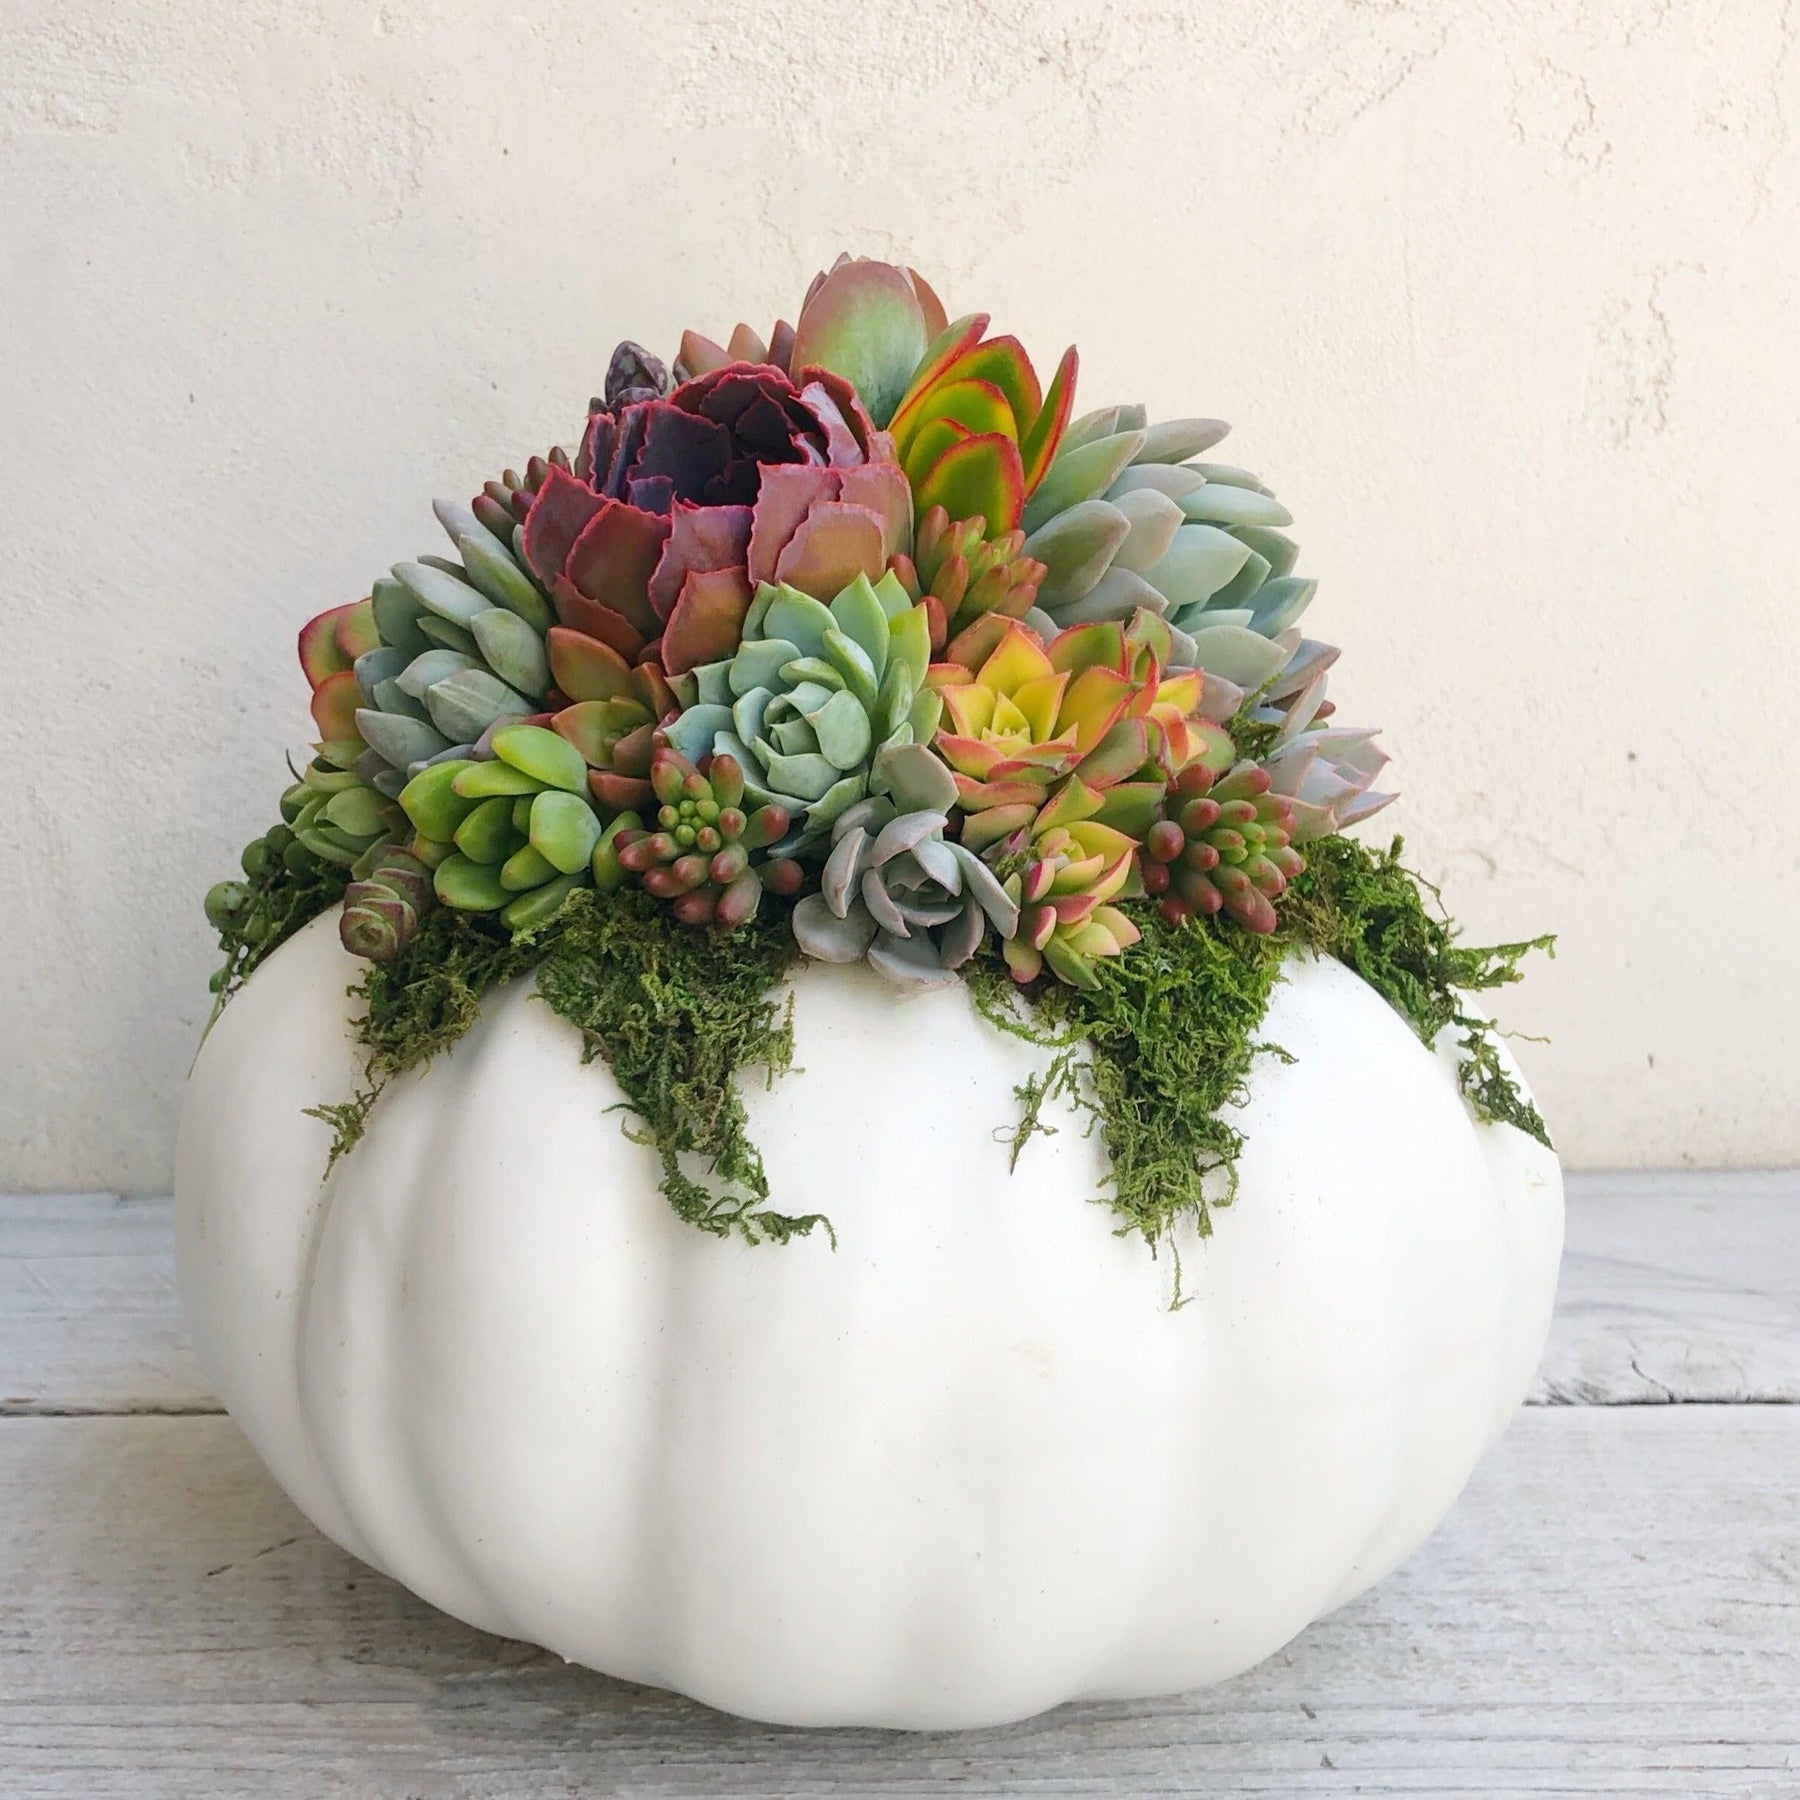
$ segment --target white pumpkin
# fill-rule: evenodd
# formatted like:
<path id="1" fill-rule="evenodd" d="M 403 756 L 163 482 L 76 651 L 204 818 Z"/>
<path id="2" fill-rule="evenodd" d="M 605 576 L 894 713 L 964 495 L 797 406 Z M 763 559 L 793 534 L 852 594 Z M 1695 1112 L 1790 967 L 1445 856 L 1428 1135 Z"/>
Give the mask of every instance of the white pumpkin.
<path id="1" fill-rule="evenodd" d="M 810 966 L 795 979 L 796 1072 L 747 1100 L 780 1209 L 829 1213 L 838 1235 L 753 1248 L 682 1225 L 660 1195 L 653 1152 L 627 1138 L 605 1064 L 581 1065 L 575 1032 L 520 984 L 489 998 L 479 1025 L 455 1050 L 385 1093 L 360 1144 L 321 1185 L 330 1130 L 302 1109 L 349 1096 L 360 1076 L 343 996 L 356 971 L 325 917 L 280 950 L 223 1013 L 190 1080 L 177 1160 L 181 1289 L 202 1365 L 275 1476 L 313 1522 L 350 1551 L 464 1621 L 755 1719 L 815 1725 L 975 1726 L 1015 1719 L 1067 1700 L 1181 1691 L 1244 1670 L 1401 1562 L 1440 1519 L 1526 1389 L 1547 1329 L 1562 1235 L 1557 1160 L 1511 1127 L 1477 1124 L 1457 1093 L 1451 1056 L 1429 1053 L 1372 990 L 1334 961 L 1290 962 L 1262 1032 L 1296 1059 L 1259 1058 L 1244 1108 L 1240 1195 L 1209 1240 L 1182 1243 L 1188 1306 L 1169 1310 L 1172 1269 L 1095 1202 L 1104 1152 L 1068 1112 L 1007 1171 L 1016 1086 L 1045 1059 L 982 1021 L 960 987 L 901 1004 L 867 971 Z"/>

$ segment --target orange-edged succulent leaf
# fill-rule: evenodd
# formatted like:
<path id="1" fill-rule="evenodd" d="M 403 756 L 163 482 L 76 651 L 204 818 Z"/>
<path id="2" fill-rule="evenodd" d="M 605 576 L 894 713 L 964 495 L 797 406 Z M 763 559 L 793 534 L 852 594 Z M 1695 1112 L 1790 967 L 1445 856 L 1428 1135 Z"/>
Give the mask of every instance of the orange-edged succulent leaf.
<path id="1" fill-rule="evenodd" d="M 934 423 L 955 421 L 966 435 L 999 434 L 1017 440 L 1020 434 L 1020 416 L 1009 393 L 997 381 L 959 375 L 934 387 L 923 399 L 909 443 L 909 454 Z"/>
<path id="2" fill-rule="evenodd" d="M 1009 620 L 997 648 L 982 665 L 976 677 L 982 685 L 1000 692 L 1011 692 L 1026 682 L 1043 678 L 1057 672 L 1042 641 L 1035 632 L 1019 621 Z"/>
<path id="3" fill-rule="evenodd" d="M 550 629 L 547 640 L 550 667 L 558 688 L 573 702 L 604 701 L 629 697 L 634 693 L 631 666 L 618 649 L 562 625 Z"/>
<path id="4" fill-rule="evenodd" d="M 1064 730 L 1073 727 L 1082 755 L 1091 752 L 1125 713 L 1137 689 L 1131 679 L 1117 670 L 1091 666 L 1077 674 L 1067 690 L 1059 717 L 1059 724 Z"/>
<path id="5" fill-rule="evenodd" d="M 985 518 L 992 533 L 1014 530 L 1023 514 L 1024 496 L 1022 467 L 1016 441 L 998 433 L 975 435 L 956 444 L 934 463 L 916 490 L 916 500 L 921 509 L 941 504 L 952 517 L 962 518 L 978 514 Z"/>
<path id="6" fill-rule="evenodd" d="M 343 668 L 326 675 L 312 691 L 311 713 L 321 738 L 328 741 L 352 740 L 359 737 L 355 714 L 365 703 L 353 670 Z"/>
<path id="7" fill-rule="evenodd" d="M 738 647 L 752 596 L 747 575 L 741 567 L 689 573 L 662 634 L 661 665 L 670 676 L 684 673 L 702 664 L 729 658 Z"/>
<path id="8" fill-rule="evenodd" d="M 1020 447 L 1027 499 L 1035 492 L 1047 473 L 1069 422 L 1074 400 L 1079 363 L 1076 347 L 1070 346 L 1065 352 L 1040 407 L 1020 437 Z"/>
<path id="9" fill-rule="evenodd" d="M 974 435 L 969 427 L 954 419 L 936 418 L 923 425 L 912 437 L 901 464 L 910 484 L 916 490 L 933 467 L 950 449 Z"/>
<path id="10" fill-rule="evenodd" d="M 951 365 L 965 352 L 978 344 L 989 322 L 989 314 L 972 314 L 948 325 L 929 345 L 905 395 L 887 424 L 903 462 L 907 443 L 918 424 L 918 415 L 932 389 Z"/>
<path id="11" fill-rule="evenodd" d="M 381 646 L 381 641 L 375 620 L 372 596 L 337 610 L 334 635 L 340 653 L 350 666 L 362 655 Z"/>
<path id="12" fill-rule="evenodd" d="M 1015 435 L 1021 435 L 1042 408 L 1042 397 L 1037 375 L 1022 345 L 1015 337 L 1005 336 L 986 340 L 964 351 L 938 378 L 938 390 L 971 382 L 992 386 L 1004 396 L 1014 422 Z"/>
<path id="13" fill-rule="evenodd" d="M 1073 672 L 1093 667 L 1105 667 L 1123 671 L 1127 666 L 1127 649 L 1124 629 L 1118 621 L 1100 621 L 1073 626 L 1059 633 L 1049 644 L 1049 657 L 1055 667 Z"/>
<path id="14" fill-rule="evenodd" d="M 328 609 L 310 620 L 299 630 L 297 648 L 301 665 L 310 687 L 315 689 L 330 676 L 348 670 L 358 654 L 379 644 L 379 637 L 374 633 L 372 600 L 367 599 Z M 345 643 L 343 629 L 360 610 L 366 618 L 369 641 L 352 651 Z M 352 628 L 352 637 L 357 636 L 357 628 Z"/>
<path id="15" fill-rule="evenodd" d="M 1009 615 L 994 612 L 977 617 L 945 645 L 942 660 L 974 670 L 979 667 L 998 645 L 1011 621 Z"/>
<path id="16" fill-rule="evenodd" d="M 1140 717 L 1126 716 L 1118 720 L 1083 758 L 1079 766 L 1081 777 L 1098 787 L 1109 787 L 1135 774 L 1152 759 L 1156 743 L 1151 722 Z"/>

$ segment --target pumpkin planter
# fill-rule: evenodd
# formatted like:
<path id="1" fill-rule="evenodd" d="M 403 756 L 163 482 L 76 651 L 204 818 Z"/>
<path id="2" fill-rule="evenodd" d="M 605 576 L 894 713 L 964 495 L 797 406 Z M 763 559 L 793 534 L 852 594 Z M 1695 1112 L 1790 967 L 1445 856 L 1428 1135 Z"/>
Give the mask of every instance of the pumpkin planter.
<path id="1" fill-rule="evenodd" d="M 1239 1198 L 1183 1263 L 1190 1304 L 1169 1310 L 1169 1269 L 1094 1204 L 1104 1152 L 1066 1108 L 1007 1171 L 1012 1091 L 1045 1057 L 982 1021 L 959 986 L 909 1003 L 901 1031 L 877 976 L 810 966 L 795 979 L 796 1073 L 748 1094 L 752 1127 L 782 1202 L 829 1213 L 838 1238 L 753 1247 L 691 1230 L 662 1200 L 653 1152 L 623 1134 L 605 1069 L 581 1066 L 574 1032 L 521 983 L 494 995 L 459 1046 L 385 1095 L 361 1144 L 319 1185 L 331 1132 L 303 1108 L 359 1079 L 343 995 L 355 967 L 323 919 L 275 954 L 226 1011 L 204 1047 L 183 1115 L 177 1182 L 181 1290 L 203 1367 L 279 1481 L 321 1531 L 451 1614 L 599 1669 L 769 1722 L 943 1728 L 999 1723 L 1075 1698 L 1160 1695 L 1247 1668 L 1401 1562 L 1436 1524 L 1527 1389 L 1548 1325 L 1563 1224 L 1556 1158 L 1511 1126 L 1472 1119 L 1447 1056 L 1432 1054 L 1361 980 L 1333 962 L 1296 959 L 1275 991 L 1264 1031 L 1296 1060 L 1260 1059 L 1243 1109 Z M 888 1101 L 909 1093 L 930 1124 L 897 1132 Z"/>
<path id="2" fill-rule="evenodd" d="M 1562 1235 L 1561 1171 L 1516 1065 L 1470 994 L 1511 982 L 1532 942 L 1467 949 L 1398 858 L 1345 835 L 1384 805 L 1374 734 L 1335 719 L 1284 508 L 1245 470 L 1200 460 L 1225 427 L 1112 405 L 1073 420 L 1074 351 L 1043 387 L 1019 343 L 945 311 L 912 271 L 846 259 L 813 284 L 796 327 L 683 340 L 675 371 L 622 344 L 573 454 L 557 451 L 436 512 L 458 556 L 411 560 L 299 633 L 319 739 L 270 828 L 206 899 L 226 960 L 180 1124 L 176 1179 L 180 1287 L 202 1366 L 278 1481 L 323 1533 L 452 1615 L 599 1669 L 773 1723 L 951 1728 L 1003 1723 L 1070 1700 L 1169 1694 L 1240 1672 L 1392 1569 L 1431 1531 L 1526 1391 L 1548 1326 Z"/>

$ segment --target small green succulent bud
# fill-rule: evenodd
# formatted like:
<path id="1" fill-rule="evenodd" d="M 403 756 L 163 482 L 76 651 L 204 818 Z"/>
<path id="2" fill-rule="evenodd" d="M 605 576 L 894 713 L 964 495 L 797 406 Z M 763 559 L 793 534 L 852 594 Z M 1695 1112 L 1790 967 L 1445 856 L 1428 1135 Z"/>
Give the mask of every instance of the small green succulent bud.
<path id="1" fill-rule="evenodd" d="M 249 909 L 253 901 L 252 890 L 244 883 L 232 879 L 216 883 L 207 892 L 204 903 L 205 912 L 209 922 L 216 930 L 223 932 L 238 921 Z"/>

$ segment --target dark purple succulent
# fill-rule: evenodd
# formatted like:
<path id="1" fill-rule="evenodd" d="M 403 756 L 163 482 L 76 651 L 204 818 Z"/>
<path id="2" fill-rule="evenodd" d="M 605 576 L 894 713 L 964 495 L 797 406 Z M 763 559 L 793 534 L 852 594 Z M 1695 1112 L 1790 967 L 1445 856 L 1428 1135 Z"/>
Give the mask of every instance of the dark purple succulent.
<path id="1" fill-rule="evenodd" d="M 629 661 L 657 661 L 671 675 L 732 654 L 757 581 L 780 578 L 828 600 L 860 572 L 876 578 L 910 539 L 911 497 L 904 475 L 847 381 L 819 370 L 803 370 L 796 381 L 770 364 L 731 363 L 655 397 L 660 365 L 634 346 L 621 346 L 607 384 L 617 401 L 592 411 L 574 470 L 552 469 L 536 493 L 525 523 L 524 552 L 533 570 L 549 589 L 563 624 L 608 644 Z"/>

